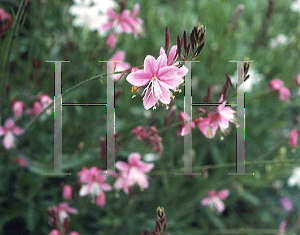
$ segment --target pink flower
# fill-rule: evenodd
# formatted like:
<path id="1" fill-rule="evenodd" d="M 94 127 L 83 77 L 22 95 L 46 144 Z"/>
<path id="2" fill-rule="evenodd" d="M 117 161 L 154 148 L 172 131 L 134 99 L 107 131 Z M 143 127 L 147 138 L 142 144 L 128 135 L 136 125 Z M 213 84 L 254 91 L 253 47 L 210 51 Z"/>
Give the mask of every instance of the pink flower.
<path id="1" fill-rule="evenodd" d="M 286 197 L 284 197 L 280 199 L 280 203 L 281 205 L 284 209 L 285 210 L 288 212 L 291 212 L 293 209 L 293 205 L 292 201 L 288 198 Z"/>
<path id="2" fill-rule="evenodd" d="M 105 24 L 100 28 L 100 32 L 103 33 L 104 33 L 110 30 L 111 29 L 113 29 L 114 33 L 114 34 L 119 35 L 117 34 L 125 33 L 129 34 L 132 33 L 132 28 L 130 22 L 131 19 L 130 12 L 129 10 L 123 10 L 120 15 L 117 15 L 114 10 L 110 9 L 105 12 L 110 20 L 109 22 Z"/>
<path id="3" fill-rule="evenodd" d="M 268 88 L 272 91 L 279 91 L 283 86 L 284 88 L 284 82 L 281 80 L 277 78 L 272 80 L 271 80 L 268 85 Z"/>
<path id="4" fill-rule="evenodd" d="M 117 35 L 124 33 L 130 34 L 133 33 L 134 37 L 137 37 L 138 33 L 142 33 L 142 25 L 143 21 L 139 18 L 137 16 L 140 7 L 138 3 L 136 3 L 133 10 L 133 11 L 132 15 L 128 9 L 123 10 L 120 15 L 117 15 L 114 10 L 111 9 L 107 10 L 106 14 L 109 19 L 107 23 L 102 25 L 99 30 L 99 33 L 103 34 L 112 29 L 114 34 Z"/>
<path id="5" fill-rule="evenodd" d="M 226 101 L 225 101 L 220 105 L 218 106 L 216 116 L 216 120 L 223 134 L 228 127 L 230 122 L 234 123 L 235 122 L 235 118 L 234 113 L 235 111 L 228 107 L 225 107 L 226 103 Z M 222 102 L 223 100 L 223 95 L 221 95 L 219 102 Z"/>
<path id="6" fill-rule="evenodd" d="M 279 232 L 281 233 L 276 235 L 283 235 L 284 232 L 285 234 L 285 228 L 287 224 L 287 221 L 285 220 L 281 222 L 279 228 Z"/>
<path id="7" fill-rule="evenodd" d="M 106 43 L 108 49 L 112 49 L 115 48 L 116 43 L 117 39 L 115 35 L 116 34 L 111 33 L 107 38 Z"/>
<path id="8" fill-rule="evenodd" d="M 183 136 L 189 134 L 192 128 L 193 129 L 195 126 L 195 122 L 193 121 L 191 121 L 190 127 L 191 128 L 187 129 L 186 130 L 185 123 L 183 123 L 177 131 L 177 136 Z M 184 112 L 181 112 L 179 118 L 181 122 L 183 122 L 186 120 L 190 120 L 190 118 L 188 114 Z"/>
<path id="9" fill-rule="evenodd" d="M 85 168 L 87 167 L 83 167 L 81 172 L 77 173 L 78 176 L 80 176 L 79 182 L 83 184 L 79 192 L 80 197 L 81 196 L 85 196 L 89 194 L 91 194 L 93 198 L 94 199 L 97 195 L 97 199 L 96 202 L 98 206 L 103 207 L 104 207 L 105 203 L 105 196 L 104 191 L 110 191 L 112 188 L 109 184 L 105 183 L 106 179 L 106 175 L 100 175 L 102 171 L 100 169 L 99 171 L 97 167 L 93 167 L 90 169 Z"/>
<path id="10" fill-rule="evenodd" d="M 3 146 L 7 149 L 11 149 L 14 145 L 14 138 L 13 134 L 16 135 L 20 135 L 24 133 L 24 130 L 21 128 L 17 126 L 15 126 L 15 123 L 13 119 L 12 118 L 8 118 L 10 119 L 7 119 L 4 125 L 4 127 L 0 126 L 0 136 L 4 136 L 4 138 L 2 142 Z"/>
<path id="11" fill-rule="evenodd" d="M 123 62 L 125 58 L 125 52 L 123 51 L 119 51 L 119 50 L 108 60 L 111 61 L 120 61 L 115 63 L 109 63 L 108 66 L 108 73 L 118 72 L 123 71 L 129 68 L 130 68 L 130 64 L 125 62 Z M 111 75 L 114 80 L 119 80 L 121 75 L 122 74 L 115 74 Z M 113 64 L 113 68 L 111 65 Z M 115 71 L 114 69 L 115 67 Z"/>
<path id="12" fill-rule="evenodd" d="M 14 113 L 14 116 L 18 117 L 22 115 L 24 105 L 23 102 L 19 101 L 15 101 L 12 106 L 12 109 Z"/>
<path id="13" fill-rule="evenodd" d="M 284 86 L 284 82 L 281 80 L 277 78 L 278 79 L 274 79 L 269 82 L 268 87 L 271 91 L 278 91 L 280 96 L 280 99 L 283 101 L 289 101 L 289 97 L 291 96 L 289 89 Z"/>
<path id="14" fill-rule="evenodd" d="M 147 138 L 147 133 L 146 129 L 142 126 L 139 126 L 135 127 L 135 128 L 131 130 L 131 133 L 136 135 L 138 140 L 141 141 L 143 140 L 141 139 Z"/>
<path id="15" fill-rule="evenodd" d="M 9 14 L 6 12 L 5 11 L 3 8 L 0 8 L 0 21 L 2 21 L 2 23 L 5 19 L 9 19 L 11 17 L 10 14 Z"/>
<path id="16" fill-rule="evenodd" d="M 282 87 L 279 91 L 280 99 L 283 101 L 289 101 L 289 99 L 291 95 L 289 89 L 285 87 Z"/>
<path id="17" fill-rule="evenodd" d="M 63 187 L 63 198 L 66 199 L 71 200 L 72 198 L 72 187 L 70 185 L 66 184 L 64 184 Z"/>
<path id="18" fill-rule="evenodd" d="M 37 115 L 42 112 L 42 107 L 40 103 L 36 101 L 35 101 L 32 106 L 33 106 L 33 108 L 28 110 L 27 109 L 27 114 L 31 116 L 31 118 L 33 118 Z"/>
<path id="19" fill-rule="evenodd" d="M 153 56 L 148 55 L 145 59 L 144 64 L 144 70 L 139 70 L 135 72 L 129 74 L 126 79 L 130 83 L 134 86 L 139 87 L 143 86 L 148 84 L 144 90 L 145 94 L 143 101 L 144 108 L 148 110 L 150 108 L 154 106 L 153 110 L 157 108 L 155 105 L 159 100 L 165 104 L 170 104 L 170 97 L 173 96 L 169 89 L 175 90 L 183 81 L 182 76 L 186 75 L 188 71 L 187 67 L 182 66 L 180 70 L 176 67 L 167 65 L 167 58 L 166 54 L 161 54 L 156 61 Z"/>
<path id="20" fill-rule="evenodd" d="M 205 118 L 200 117 L 196 119 L 195 118 L 195 123 L 196 123 L 199 129 L 203 134 L 206 138 L 210 138 L 210 139 L 214 137 L 218 128 L 218 123 L 214 121 L 212 123 L 210 114 L 209 112 L 209 117 Z"/>
<path id="21" fill-rule="evenodd" d="M 221 213 L 225 210 L 225 206 L 222 200 L 226 199 L 227 198 L 229 194 L 229 190 L 225 189 L 222 190 L 218 192 L 217 194 L 215 190 L 211 190 L 208 194 L 209 194 L 209 197 L 206 197 L 202 199 L 201 204 L 204 206 L 208 206 L 212 209 L 217 211 L 216 212 L 220 214 Z"/>
<path id="22" fill-rule="evenodd" d="M 47 95 L 48 94 L 42 94 L 44 95 L 40 95 L 38 98 L 40 101 L 42 105 L 42 110 L 43 110 L 48 107 L 48 105 L 52 103 L 53 101 L 54 100 Z M 46 112 L 47 114 L 51 114 L 51 110 L 49 108 Z"/>
<path id="23" fill-rule="evenodd" d="M 28 164 L 26 160 L 22 157 L 18 157 L 13 160 L 13 161 L 19 165 L 19 167 L 24 168 L 28 166 Z"/>
<path id="24" fill-rule="evenodd" d="M 128 164 L 124 162 L 120 161 L 116 162 L 116 168 L 120 170 L 124 175 L 127 179 L 128 186 L 133 186 L 136 182 L 142 188 L 148 188 L 148 180 L 145 174 L 146 173 L 151 171 L 155 164 L 151 163 L 145 163 L 141 161 L 141 157 L 139 153 L 131 153 L 128 158 Z"/>
<path id="25" fill-rule="evenodd" d="M 139 35 L 137 34 L 143 32 L 142 26 L 143 22 L 144 21 L 140 18 L 136 16 L 138 15 L 140 8 L 140 6 L 137 2 L 134 6 L 132 14 L 130 19 L 129 20 L 130 23 L 132 28 L 133 34 L 135 38 Z"/>
<path id="26" fill-rule="evenodd" d="M 296 83 L 300 86 L 300 72 L 299 72 L 295 79 Z"/>
<path id="27" fill-rule="evenodd" d="M 292 130 L 290 136 L 289 143 L 292 148 L 297 148 L 298 137 L 298 133 L 299 133 L 297 129 L 293 129 L 295 130 Z"/>
<path id="28" fill-rule="evenodd" d="M 115 181 L 114 188 L 119 191 L 120 189 L 124 189 L 123 190 L 127 195 L 129 192 L 129 188 L 127 176 L 126 177 L 123 173 L 122 175 L 116 175 L 114 176 L 118 179 Z"/>
<path id="29" fill-rule="evenodd" d="M 57 206 L 58 207 L 54 206 L 52 208 L 53 211 L 58 213 L 59 219 L 61 224 L 63 224 L 65 219 L 69 217 L 68 214 L 68 213 L 72 214 L 76 214 L 78 213 L 77 209 L 70 207 L 69 207 L 68 203 L 64 202 L 62 203 L 61 203 Z"/>

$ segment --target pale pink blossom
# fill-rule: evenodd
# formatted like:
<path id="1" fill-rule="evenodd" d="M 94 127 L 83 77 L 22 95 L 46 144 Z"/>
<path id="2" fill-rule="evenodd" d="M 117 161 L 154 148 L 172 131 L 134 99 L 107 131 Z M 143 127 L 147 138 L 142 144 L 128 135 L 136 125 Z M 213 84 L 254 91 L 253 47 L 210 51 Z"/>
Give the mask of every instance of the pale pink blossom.
<path id="1" fill-rule="evenodd" d="M 81 196 L 85 196 L 89 194 L 91 194 L 91 195 L 94 200 L 96 196 L 97 197 L 96 202 L 97 206 L 104 207 L 105 203 L 105 195 L 104 191 L 108 191 L 112 190 L 112 188 L 109 184 L 105 183 L 106 179 L 106 175 L 101 175 L 102 171 L 100 169 L 99 171 L 97 167 L 93 167 L 90 169 L 86 169 L 88 168 L 84 167 L 83 166 L 82 171 L 76 174 L 80 177 L 79 182 L 83 184 L 79 192 L 80 197 Z"/>
<path id="2" fill-rule="evenodd" d="M 3 146 L 7 149 L 11 149 L 14 145 L 15 140 L 14 139 L 14 135 L 22 135 L 24 132 L 25 131 L 21 128 L 15 125 L 14 119 L 10 118 L 6 120 L 4 126 L 0 126 L 0 136 L 4 136 L 4 138 L 2 142 Z"/>
<path id="3" fill-rule="evenodd" d="M 122 190 L 127 194 L 129 193 L 129 189 L 128 180 L 127 176 L 126 176 L 123 174 L 119 175 L 114 176 L 117 178 L 117 179 L 114 184 L 114 188 L 119 191 L 120 189 L 124 189 Z"/>
<path id="4" fill-rule="evenodd" d="M 129 74 L 126 78 L 128 82 L 137 87 L 141 87 L 148 84 L 144 90 L 145 94 L 143 100 L 143 104 L 145 109 L 147 110 L 154 106 L 153 110 L 157 108 L 155 105 L 158 101 L 158 100 L 167 105 L 171 102 L 171 96 L 173 96 L 169 89 L 175 90 L 177 86 L 183 83 L 182 77 L 186 75 L 189 70 L 183 66 L 179 69 L 174 66 L 167 66 L 167 58 L 166 54 L 162 54 L 156 59 L 152 56 L 148 55 L 145 59 L 144 64 L 144 70 L 139 70 L 135 72 Z"/>
<path id="5" fill-rule="evenodd" d="M 291 212 L 293 209 L 294 208 L 293 205 L 292 201 L 288 198 L 286 197 L 284 197 L 280 199 L 280 203 L 284 210 L 288 212 Z"/>
<path id="6" fill-rule="evenodd" d="M 40 102 L 35 101 L 32 105 L 33 106 L 32 109 L 27 110 L 27 114 L 31 116 L 31 118 L 33 118 L 37 115 L 42 112 L 42 106 Z"/>
<path id="7" fill-rule="evenodd" d="M 54 100 L 47 95 L 48 94 L 45 94 L 38 96 L 38 101 L 39 99 L 42 105 L 42 110 L 43 110 L 48 107 L 48 105 L 52 103 L 53 101 Z M 49 108 L 46 112 L 47 114 L 51 114 L 51 110 Z"/>
<path id="8" fill-rule="evenodd" d="M 108 49 L 111 49 L 115 48 L 116 42 L 117 42 L 117 38 L 116 38 L 115 34 L 111 33 L 107 38 L 106 43 Z"/>
<path id="9" fill-rule="evenodd" d="M 133 11 L 131 15 L 130 22 L 132 28 L 133 34 L 135 38 L 139 35 L 138 34 L 143 32 L 142 26 L 143 22 L 144 21 L 140 18 L 136 16 L 138 15 L 140 8 L 140 6 L 137 2 L 134 6 Z"/>
<path id="10" fill-rule="evenodd" d="M 292 148 L 297 148 L 298 137 L 299 131 L 297 129 L 293 129 L 295 130 L 292 130 L 290 136 L 289 143 Z"/>
<path id="11" fill-rule="evenodd" d="M 285 87 L 282 87 L 279 91 L 279 95 L 281 100 L 284 101 L 290 101 L 290 99 L 289 99 L 291 95 L 289 89 Z"/>
<path id="12" fill-rule="evenodd" d="M 281 80 L 277 78 L 272 80 L 271 80 L 268 85 L 268 88 L 272 91 L 279 91 L 283 86 L 284 88 L 284 82 Z"/>
<path id="13" fill-rule="evenodd" d="M 72 214 L 76 214 L 78 213 L 77 209 L 70 207 L 69 207 L 68 203 L 64 202 L 62 203 L 61 203 L 57 206 L 58 207 L 54 206 L 52 208 L 53 211 L 58 213 L 59 219 L 61 224 L 63 224 L 65 219 L 69 217 L 68 214 L 68 213 Z"/>
<path id="14" fill-rule="evenodd" d="M 209 194 L 209 196 L 202 199 L 201 204 L 204 206 L 208 206 L 215 211 L 220 214 L 225 210 L 225 206 L 222 200 L 226 199 L 227 198 L 229 194 L 229 190 L 225 189 L 224 189 L 220 191 L 219 192 L 218 194 L 215 190 L 211 190 L 208 194 Z"/>
<path id="15" fill-rule="evenodd" d="M 223 101 L 223 95 L 221 95 L 221 97 L 219 101 L 219 103 L 222 102 L 222 104 L 218 106 L 215 117 L 218 124 L 223 134 L 228 127 L 230 122 L 234 123 L 235 121 L 235 116 L 234 113 L 236 112 L 229 107 L 225 107 L 226 103 L 226 101 Z"/>
<path id="16" fill-rule="evenodd" d="M 285 231 L 285 228 L 287 224 L 287 221 L 285 220 L 281 222 L 279 226 L 279 231 L 281 233 L 276 235 L 284 235 Z"/>
<path id="17" fill-rule="evenodd" d="M 120 170 L 121 172 L 127 179 L 128 186 L 132 186 L 136 183 L 142 188 L 148 188 L 148 180 L 145 174 L 146 173 L 151 171 L 155 164 L 151 163 L 145 163 L 141 161 L 141 157 L 139 153 L 131 153 L 128 158 L 128 164 L 124 162 L 120 161 L 116 162 L 116 168 Z"/>
<path id="18" fill-rule="evenodd" d="M 102 25 L 99 29 L 99 33 L 102 34 L 108 32 L 111 28 L 116 36 L 123 33 L 129 34 L 133 33 L 134 37 L 136 38 L 138 34 L 142 32 L 142 25 L 143 21 L 139 18 L 137 16 L 140 7 L 138 3 L 136 3 L 134 7 L 132 15 L 131 12 L 127 9 L 123 10 L 119 15 L 113 10 L 111 9 L 107 10 L 106 14 L 109 20 L 108 22 Z"/>
<path id="19" fill-rule="evenodd" d="M 295 79 L 296 83 L 300 86 L 300 72 L 299 72 Z"/>
<path id="20" fill-rule="evenodd" d="M 28 162 L 22 157 L 18 157 L 13 160 L 13 161 L 19 165 L 19 167 L 24 168 L 26 168 L 28 166 Z"/>
<path id="21" fill-rule="evenodd" d="M 108 73 L 119 72 L 123 71 L 129 68 L 130 68 L 130 64 L 125 62 L 123 62 L 125 58 L 125 52 L 123 51 L 119 51 L 119 50 L 108 60 L 110 61 L 114 61 L 114 63 L 110 62 L 109 64 L 108 62 Z M 122 74 L 115 74 L 111 75 L 114 80 L 119 80 L 121 75 Z"/>
<path id="22" fill-rule="evenodd" d="M 193 121 L 191 121 L 189 127 L 190 128 L 187 128 L 185 123 L 182 124 L 177 131 L 177 136 L 183 136 L 189 134 L 191 131 L 195 126 L 195 122 Z M 185 112 L 181 112 L 179 116 L 179 118 L 181 122 L 185 122 L 186 119 L 187 123 L 191 120 L 190 116 L 186 113 Z"/>
<path id="23" fill-rule="evenodd" d="M 0 21 L 4 21 L 5 19 L 9 19 L 11 17 L 10 14 L 9 14 L 6 12 L 5 11 L 3 8 L 0 8 Z"/>
<path id="24" fill-rule="evenodd" d="M 278 91 L 279 93 L 280 99 L 283 101 L 289 101 L 289 99 L 291 95 L 289 89 L 284 86 L 284 82 L 281 80 L 277 78 L 272 80 L 271 80 L 268 85 L 268 89 L 272 91 Z"/>
<path id="25" fill-rule="evenodd" d="M 72 198 L 72 187 L 70 185 L 66 184 L 64 184 L 63 187 L 63 198 L 69 200 L 73 199 Z"/>
<path id="26" fill-rule="evenodd" d="M 216 121 L 212 121 L 211 114 L 209 113 L 207 118 L 204 118 L 200 117 L 196 119 L 195 118 L 195 122 L 199 129 L 203 134 L 206 138 L 210 138 L 210 139 L 214 137 L 218 128 L 218 123 Z"/>
<path id="27" fill-rule="evenodd" d="M 23 102 L 19 101 L 15 101 L 12 105 L 12 109 L 14 113 L 15 118 L 16 117 L 20 117 L 22 114 L 24 105 Z"/>

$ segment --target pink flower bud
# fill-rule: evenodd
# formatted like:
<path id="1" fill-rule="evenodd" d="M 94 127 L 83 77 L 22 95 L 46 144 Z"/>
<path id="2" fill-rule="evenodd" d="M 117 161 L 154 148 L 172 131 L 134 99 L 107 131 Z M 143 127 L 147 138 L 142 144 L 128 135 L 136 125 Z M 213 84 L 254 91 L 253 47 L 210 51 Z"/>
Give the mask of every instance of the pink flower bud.
<path id="1" fill-rule="evenodd" d="M 270 89 L 272 91 L 279 91 L 283 86 L 284 88 L 284 82 L 281 80 L 277 78 L 272 80 L 271 80 L 268 85 L 268 89 Z"/>
<path id="2" fill-rule="evenodd" d="M 23 102 L 19 101 L 15 101 L 12 106 L 12 110 L 13 110 L 15 116 L 18 117 L 22 115 L 24 105 Z"/>
<path id="3" fill-rule="evenodd" d="M 297 148 L 298 136 L 298 131 L 299 130 L 295 129 L 293 131 L 292 129 L 290 136 L 289 143 L 292 148 Z"/>
<path id="4" fill-rule="evenodd" d="M 63 198 L 69 200 L 73 199 L 72 198 L 72 187 L 69 185 L 65 184 L 63 187 Z"/>

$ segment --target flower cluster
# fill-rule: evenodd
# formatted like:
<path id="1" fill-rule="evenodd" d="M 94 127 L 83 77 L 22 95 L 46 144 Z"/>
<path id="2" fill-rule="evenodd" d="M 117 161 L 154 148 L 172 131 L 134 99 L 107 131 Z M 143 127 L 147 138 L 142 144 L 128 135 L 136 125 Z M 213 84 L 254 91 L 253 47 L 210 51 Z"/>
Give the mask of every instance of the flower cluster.
<path id="1" fill-rule="evenodd" d="M 123 33 L 129 34 L 133 34 L 135 38 L 139 35 L 138 34 L 143 32 L 142 25 L 144 21 L 137 16 L 139 12 L 140 6 L 137 2 L 136 5 L 135 3 L 132 14 L 129 9 L 125 9 L 125 1 L 120 1 L 120 14 L 117 14 L 113 9 L 117 7 L 116 1 L 111 0 L 74 0 L 74 4 L 69 9 L 70 14 L 77 17 L 73 21 L 73 26 L 77 27 L 82 26 L 92 31 L 98 30 L 99 35 L 106 36 L 108 32 L 110 32 L 107 39 L 106 43 L 108 48 L 111 49 L 115 47 L 118 36 Z"/>
<path id="2" fill-rule="evenodd" d="M 161 153 L 162 153 L 163 149 L 162 141 L 162 137 L 160 137 L 155 126 L 151 126 L 149 129 L 149 127 L 137 126 L 131 132 L 131 133 L 136 135 L 139 141 L 145 141 L 147 147 L 149 143 L 154 147 L 154 151 Z"/>
<path id="3" fill-rule="evenodd" d="M 209 196 L 202 199 L 201 203 L 203 206 L 207 206 L 218 214 L 220 214 L 225 210 L 225 206 L 222 200 L 226 199 L 229 195 L 229 190 L 225 189 L 223 189 L 217 193 L 215 190 L 211 190 L 208 194 Z"/>
<path id="4" fill-rule="evenodd" d="M 15 143 L 15 140 L 14 135 L 20 135 L 24 133 L 24 130 L 21 128 L 15 125 L 15 121 L 11 118 L 10 118 L 6 120 L 4 126 L 0 126 L 0 136 L 4 136 L 2 143 L 3 145 L 6 149 L 10 149 L 14 147 Z"/>
<path id="5" fill-rule="evenodd" d="M 128 163 L 121 161 L 117 161 L 115 165 L 117 169 L 121 170 L 121 175 L 117 176 L 117 180 L 114 185 L 114 188 L 118 190 L 122 188 L 127 195 L 129 191 L 129 187 L 134 185 L 136 182 L 142 189 L 148 188 L 148 180 L 146 175 L 144 174 L 150 172 L 154 166 L 154 164 L 152 163 L 145 163 L 141 161 L 141 157 L 139 153 L 131 153 L 128 158 Z"/>
<path id="6" fill-rule="evenodd" d="M 225 107 L 227 101 L 223 101 L 223 97 L 221 94 L 221 97 L 219 101 L 219 103 L 223 103 L 222 104 L 218 106 L 217 110 L 214 112 L 208 112 L 208 113 L 206 118 L 200 117 L 194 120 L 195 123 L 206 138 L 213 138 L 215 135 L 218 128 L 219 126 L 221 131 L 221 132 L 226 135 L 228 130 L 227 130 L 229 126 L 229 122 L 235 123 L 235 114 L 234 116 L 235 111 L 228 107 Z M 200 111 L 204 112 L 206 111 L 200 108 L 199 109 Z"/>
<path id="7" fill-rule="evenodd" d="M 113 190 L 111 186 L 105 182 L 106 180 L 106 175 L 100 174 L 103 172 L 96 167 L 92 167 L 91 169 L 87 169 L 86 167 L 83 167 L 81 171 L 76 174 L 80 177 L 79 181 L 82 185 L 80 190 L 79 192 L 79 196 L 83 197 L 89 194 L 92 196 L 93 201 L 94 201 L 96 197 L 96 204 L 101 207 L 104 207 L 106 198 L 105 195 L 104 191 L 108 191 Z"/>
<path id="8" fill-rule="evenodd" d="M 284 86 L 284 82 L 281 80 L 277 78 L 272 80 L 271 80 L 268 85 L 268 89 L 272 91 L 278 91 L 279 93 L 280 99 L 283 101 L 289 101 L 290 96 L 291 96 L 290 92 L 288 88 Z"/>

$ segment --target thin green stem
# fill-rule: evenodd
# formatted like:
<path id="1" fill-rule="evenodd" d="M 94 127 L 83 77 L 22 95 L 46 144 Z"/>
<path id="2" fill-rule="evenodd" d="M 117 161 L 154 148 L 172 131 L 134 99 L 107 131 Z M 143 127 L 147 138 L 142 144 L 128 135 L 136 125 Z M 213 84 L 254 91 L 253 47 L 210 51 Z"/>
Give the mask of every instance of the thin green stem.
<path id="1" fill-rule="evenodd" d="M 1 122 L 2 116 L 4 113 L 4 109 L 6 102 L 6 85 L 8 81 L 8 76 L 9 61 L 13 43 L 14 40 L 17 35 L 15 35 L 16 33 L 22 18 L 22 16 L 24 12 L 25 4 L 25 0 L 21 0 L 17 14 L 12 27 L 12 31 L 9 38 L 7 47 L 4 61 L 3 62 L 3 66 L 4 78 L 2 79 L 1 88 L 1 93 L 0 91 L 2 98 L 0 104 L 0 124 Z"/>

